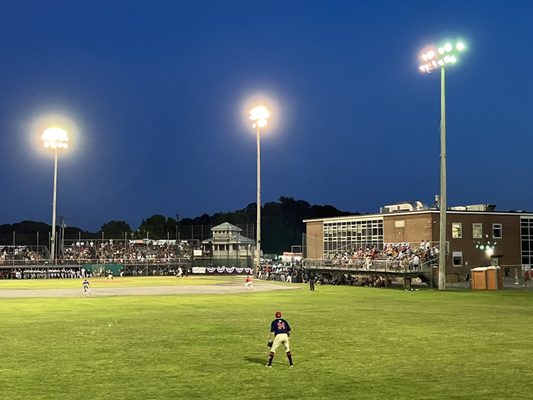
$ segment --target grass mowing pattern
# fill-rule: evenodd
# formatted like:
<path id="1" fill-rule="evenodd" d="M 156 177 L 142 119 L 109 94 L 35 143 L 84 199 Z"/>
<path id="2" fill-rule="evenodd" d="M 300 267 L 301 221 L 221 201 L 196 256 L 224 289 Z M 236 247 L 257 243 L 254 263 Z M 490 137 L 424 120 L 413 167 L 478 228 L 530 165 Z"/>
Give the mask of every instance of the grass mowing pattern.
<path id="1" fill-rule="evenodd" d="M 233 276 L 202 276 L 180 277 L 180 278 L 164 276 L 148 277 L 120 277 L 112 279 L 103 278 L 88 278 L 92 288 L 129 287 L 156 286 L 179 286 L 220 284 L 238 281 L 239 282 L 244 282 L 244 278 Z M 19 280 L 15 279 L 5 280 L 0 280 L 0 289 L 77 289 L 81 288 L 83 279 L 75 278 L 77 279 L 47 279 Z"/>
<path id="2" fill-rule="evenodd" d="M 270 399 L 531 399 L 533 340 L 533 293 L 517 291 L 475 292 L 402 291 L 364 288 L 321 286 L 313 294 L 306 290 L 216 295 L 41 299 L 2 299 L 0 306 L 0 353 L 1 399 L 233 399 L 237 398 Z M 279 308 L 294 328 L 291 342 L 296 368 L 289 370 L 284 354 L 276 355 L 273 369 L 266 369 L 268 325 Z"/>

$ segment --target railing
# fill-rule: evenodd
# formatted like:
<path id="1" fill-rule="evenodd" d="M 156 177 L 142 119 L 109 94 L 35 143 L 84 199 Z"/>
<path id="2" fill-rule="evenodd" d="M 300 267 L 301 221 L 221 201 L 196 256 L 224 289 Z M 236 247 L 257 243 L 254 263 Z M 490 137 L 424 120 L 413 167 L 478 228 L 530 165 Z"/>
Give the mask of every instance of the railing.
<path id="1" fill-rule="evenodd" d="M 428 241 L 421 242 L 385 242 L 375 247 L 379 253 L 384 253 L 393 248 L 394 247 L 397 249 L 408 248 L 414 253 L 420 254 L 421 253 L 432 250 L 439 249 L 440 243 L 437 241 L 430 242 Z M 372 250 L 373 246 L 362 246 L 355 243 L 348 243 L 339 240 L 335 242 L 338 246 L 334 249 L 329 249 L 324 251 L 324 255 L 328 258 L 334 257 L 335 255 L 352 254 L 356 253 L 361 250 L 365 252 L 368 247 L 368 250 Z M 449 245 L 446 241 L 446 252 L 448 252 Z"/>
<path id="2" fill-rule="evenodd" d="M 304 268 L 309 269 L 317 269 L 337 271 L 364 272 L 422 272 L 426 273 L 431 270 L 431 266 L 438 262 L 438 258 L 434 257 L 420 264 L 416 267 L 410 263 L 401 264 L 401 260 L 395 259 L 374 259 L 369 262 L 363 259 L 350 260 L 347 262 L 341 262 L 341 260 L 313 259 L 306 259 L 304 262 Z"/>
<path id="3" fill-rule="evenodd" d="M 59 267 L 59 268 L 75 266 L 80 266 L 86 264 L 95 264 L 99 265 L 112 264 L 119 264 L 131 266 L 155 266 L 178 265 L 189 265 L 192 261 L 188 258 L 158 259 L 145 260 L 131 259 L 107 259 L 103 260 L 99 259 L 83 259 L 58 259 L 55 263 L 51 263 L 49 259 L 31 260 L 8 260 L 4 262 L 0 262 L 0 268 L 4 268 L 40 266 L 51 268 Z"/>

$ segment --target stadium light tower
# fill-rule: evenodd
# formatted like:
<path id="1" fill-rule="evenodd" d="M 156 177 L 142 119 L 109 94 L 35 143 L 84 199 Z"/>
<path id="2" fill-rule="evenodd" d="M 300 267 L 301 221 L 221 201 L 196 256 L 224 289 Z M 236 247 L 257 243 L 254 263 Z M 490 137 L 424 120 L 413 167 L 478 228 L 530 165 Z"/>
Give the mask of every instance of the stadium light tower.
<path id="1" fill-rule="evenodd" d="M 50 260 L 53 264 L 55 262 L 56 220 L 56 208 L 57 186 L 58 156 L 58 150 L 67 149 L 69 139 L 68 134 L 65 130 L 55 127 L 51 128 L 45 129 L 42 135 L 42 140 L 45 148 L 53 149 L 54 153 L 54 170 L 52 214 L 52 223 L 51 246 Z"/>
<path id="2" fill-rule="evenodd" d="M 256 130 L 257 152 L 257 192 L 256 215 L 256 258 L 254 266 L 254 276 L 256 276 L 260 267 L 261 241 L 261 172 L 260 168 L 261 164 L 260 159 L 260 136 L 261 129 L 267 126 L 270 113 L 266 106 L 262 105 L 258 105 L 250 110 L 250 118 L 253 122 L 253 126 Z"/>
<path id="3" fill-rule="evenodd" d="M 423 50 L 420 57 L 422 62 L 419 68 L 421 72 L 429 73 L 440 68 L 441 82 L 441 112 L 440 135 L 441 152 L 440 157 L 440 195 L 439 206 L 440 212 L 439 255 L 439 265 L 438 290 L 446 290 L 446 220 L 447 198 L 446 175 L 446 137 L 445 74 L 446 68 L 458 62 L 459 54 L 466 50 L 465 44 L 461 41 L 454 42 L 447 42 L 441 46 L 429 46 Z"/>

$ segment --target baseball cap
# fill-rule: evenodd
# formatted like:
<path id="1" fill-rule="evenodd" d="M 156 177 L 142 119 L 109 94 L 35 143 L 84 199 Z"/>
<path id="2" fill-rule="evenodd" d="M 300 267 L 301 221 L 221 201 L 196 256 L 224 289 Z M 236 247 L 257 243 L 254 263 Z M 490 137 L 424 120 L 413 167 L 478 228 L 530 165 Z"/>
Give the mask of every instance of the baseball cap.
<path id="1" fill-rule="evenodd" d="M 275 315 L 276 318 L 280 318 L 282 315 L 283 314 L 279 311 L 278 310 L 275 314 Z"/>

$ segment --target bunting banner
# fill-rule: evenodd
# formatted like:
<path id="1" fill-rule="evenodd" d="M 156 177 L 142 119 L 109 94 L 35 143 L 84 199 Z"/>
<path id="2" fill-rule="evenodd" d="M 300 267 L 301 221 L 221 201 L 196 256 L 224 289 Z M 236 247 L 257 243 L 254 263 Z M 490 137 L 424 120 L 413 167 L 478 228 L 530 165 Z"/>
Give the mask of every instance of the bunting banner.
<path id="1" fill-rule="evenodd" d="M 193 267 L 193 273 L 204 273 L 206 272 L 211 274 L 215 273 L 219 273 L 221 274 L 226 273 L 231 274 L 235 273 L 240 274 L 244 273 L 249 274 L 253 273 L 253 268 L 243 268 L 231 267 L 219 266 L 217 267 L 209 267 L 203 268 L 203 272 L 197 272 Z"/>

